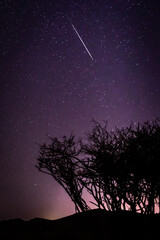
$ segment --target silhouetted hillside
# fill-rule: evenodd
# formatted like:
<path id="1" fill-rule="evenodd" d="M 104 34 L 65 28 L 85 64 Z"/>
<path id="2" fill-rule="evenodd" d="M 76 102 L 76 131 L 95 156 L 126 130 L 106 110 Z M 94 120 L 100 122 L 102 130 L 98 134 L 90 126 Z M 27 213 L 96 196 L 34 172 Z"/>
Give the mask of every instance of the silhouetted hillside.
<path id="1" fill-rule="evenodd" d="M 95 210 L 91 210 L 87 212 L 75 214 L 61 219 L 55 220 L 49 220 L 37 218 L 33 219 L 29 221 L 24 221 L 20 219 L 10 220 L 0 222 L 0 239 L 33 240 L 47 240 L 51 239 L 56 240 L 70 239 L 85 240 L 99 240 L 107 239 L 105 240 L 124 239 L 132 239 L 136 240 L 143 239 L 156 239 L 159 235 L 160 215 L 142 215 L 140 214 L 122 211 L 118 213 L 116 212 L 108 212 L 104 210 L 97 209 Z"/>

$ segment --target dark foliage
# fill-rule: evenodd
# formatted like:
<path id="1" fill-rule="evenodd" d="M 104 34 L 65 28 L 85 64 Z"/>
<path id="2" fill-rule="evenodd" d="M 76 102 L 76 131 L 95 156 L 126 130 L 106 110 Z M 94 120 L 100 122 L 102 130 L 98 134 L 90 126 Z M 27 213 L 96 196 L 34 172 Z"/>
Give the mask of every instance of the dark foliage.
<path id="1" fill-rule="evenodd" d="M 51 143 L 47 145 L 46 144 L 40 145 L 40 151 L 37 167 L 40 171 L 51 175 L 66 191 L 75 205 L 76 211 L 85 211 L 90 209 L 86 202 L 82 197 L 83 189 L 86 189 L 91 195 L 94 200 L 90 202 L 100 208 L 112 211 L 129 210 L 135 212 L 140 212 L 146 214 L 150 214 L 155 212 L 155 206 L 160 203 L 160 173 L 159 169 L 160 153 L 160 120 L 157 119 L 153 121 L 135 125 L 132 122 L 129 127 L 120 129 L 116 128 L 115 131 L 108 132 L 107 127 L 107 123 L 102 127 L 98 122 L 94 121 L 94 125 L 91 131 L 87 134 L 87 139 L 76 141 L 75 136 L 65 137 L 60 141 L 56 138 L 50 138 Z"/>

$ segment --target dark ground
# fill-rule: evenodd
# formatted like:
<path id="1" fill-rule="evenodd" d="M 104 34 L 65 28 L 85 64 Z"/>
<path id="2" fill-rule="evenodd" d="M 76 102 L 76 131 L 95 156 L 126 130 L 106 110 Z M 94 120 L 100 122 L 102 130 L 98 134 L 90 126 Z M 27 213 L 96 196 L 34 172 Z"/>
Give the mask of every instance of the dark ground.
<path id="1" fill-rule="evenodd" d="M 160 226 L 160 215 L 148 215 L 134 214 L 130 212 L 121 212 L 117 213 L 113 212 L 107 212 L 103 210 L 96 209 L 83 213 L 75 214 L 61 219 L 55 220 L 49 220 L 37 218 L 33 219 L 29 221 L 24 221 L 20 219 L 9 220 L 0 222 L 0 239 L 31 240 L 47 240 L 51 239 L 56 240 L 72 239 L 81 240 L 102 240 L 127 239 L 131 240 L 132 239 L 136 240 L 143 239 L 158 239 Z"/>

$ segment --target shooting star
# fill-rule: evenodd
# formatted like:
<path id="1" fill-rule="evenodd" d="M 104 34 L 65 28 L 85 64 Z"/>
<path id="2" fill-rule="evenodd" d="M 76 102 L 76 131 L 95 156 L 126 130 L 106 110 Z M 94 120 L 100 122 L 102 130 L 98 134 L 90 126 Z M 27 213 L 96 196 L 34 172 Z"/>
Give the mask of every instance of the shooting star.
<path id="1" fill-rule="evenodd" d="M 91 59 L 93 60 L 93 58 L 91 54 L 87 48 L 81 37 L 76 29 L 72 23 L 72 26 L 74 30 L 78 36 L 80 40 L 85 48 Z"/>

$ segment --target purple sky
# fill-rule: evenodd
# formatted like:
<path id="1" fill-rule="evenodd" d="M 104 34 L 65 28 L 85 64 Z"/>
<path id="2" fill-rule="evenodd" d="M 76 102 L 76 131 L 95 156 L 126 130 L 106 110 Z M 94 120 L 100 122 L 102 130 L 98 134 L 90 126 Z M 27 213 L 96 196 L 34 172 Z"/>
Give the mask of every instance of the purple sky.
<path id="1" fill-rule="evenodd" d="M 60 137 L 69 134 L 72 130 L 77 136 L 81 136 L 91 128 L 91 121 L 94 117 L 98 121 L 108 120 L 109 128 L 128 126 L 131 121 L 136 122 L 140 121 L 151 120 L 155 117 L 160 117 L 160 11 L 160 1 L 140 0 L 72 0 L 36 1 L 28 0 L 23 1 L 15 0 L 7 0 L 0 3 L 1 18 L 0 49 L 0 111 L 1 115 L 0 134 L 1 145 L 0 190 L 0 219 L 17 218 L 29 219 L 35 217 L 41 217 L 54 219 L 74 213 L 74 206 L 61 187 L 50 177 L 37 171 L 35 167 L 38 150 L 36 143 L 42 143 L 46 141 L 48 135 Z M 75 26 L 93 57 L 92 61 L 71 25 Z"/>

